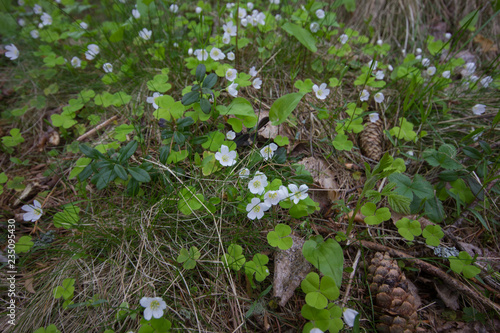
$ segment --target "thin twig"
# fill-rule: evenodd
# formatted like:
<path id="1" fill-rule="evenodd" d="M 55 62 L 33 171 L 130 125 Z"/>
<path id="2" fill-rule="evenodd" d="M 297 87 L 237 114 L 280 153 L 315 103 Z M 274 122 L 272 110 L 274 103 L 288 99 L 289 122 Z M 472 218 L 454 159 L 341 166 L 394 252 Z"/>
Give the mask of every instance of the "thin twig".
<path id="1" fill-rule="evenodd" d="M 81 141 L 92 135 L 97 131 L 104 127 L 105 127 L 118 118 L 116 117 L 118 116 L 113 116 L 113 117 L 98 125 L 96 127 L 85 133 L 76 139 L 76 141 Z"/>

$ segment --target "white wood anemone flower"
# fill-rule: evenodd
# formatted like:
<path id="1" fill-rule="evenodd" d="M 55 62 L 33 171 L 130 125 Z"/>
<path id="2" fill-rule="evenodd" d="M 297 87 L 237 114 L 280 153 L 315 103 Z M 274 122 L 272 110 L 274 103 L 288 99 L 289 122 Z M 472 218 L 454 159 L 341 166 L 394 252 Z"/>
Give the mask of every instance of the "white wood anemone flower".
<path id="1" fill-rule="evenodd" d="M 165 302 L 162 298 L 158 297 L 152 297 L 154 298 L 147 297 L 143 297 L 140 301 L 140 305 L 144 307 L 145 308 L 144 313 L 144 319 L 149 320 L 153 317 L 157 319 L 161 318 L 167 306 Z"/>
<path id="2" fill-rule="evenodd" d="M 34 200 L 34 204 L 32 205 L 24 205 L 20 208 L 26 212 L 23 216 L 24 221 L 29 221 L 34 222 L 38 220 L 39 220 L 43 213 L 40 202 L 36 200 Z"/>

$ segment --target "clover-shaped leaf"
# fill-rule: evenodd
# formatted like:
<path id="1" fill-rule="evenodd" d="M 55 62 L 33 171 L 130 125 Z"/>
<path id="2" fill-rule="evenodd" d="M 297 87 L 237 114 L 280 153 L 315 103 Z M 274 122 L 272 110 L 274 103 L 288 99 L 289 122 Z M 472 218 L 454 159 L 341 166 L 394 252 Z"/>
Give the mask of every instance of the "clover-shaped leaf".
<path id="1" fill-rule="evenodd" d="M 374 225 L 379 224 L 390 219 L 391 215 L 389 209 L 385 207 L 377 209 L 375 204 L 371 202 L 367 202 L 362 206 L 361 211 L 362 214 L 365 215 L 365 220 L 364 218 L 365 223 L 369 224 L 370 225 Z"/>
<path id="2" fill-rule="evenodd" d="M 284 146 L 289 144 L 289 138 L 285 136 L 277 135 L 274 140 L 275 143 L 279 146 Z"/>
<path id="3" fill-rule="evenodd" d="M 181 249 L 178 257 L 177 260 L 178 263 L 183 263 L 183 268 L 186 269 L 193 269 L 196 265 L 196 261 L 200 258 L 201 254 L 199 250 L 195 247 L 194 246 L 190 247 L 189 251 L 183 248 Z"/>
<path id="4" fill-rule="evenodd" d="M 401 236 L 410 241 L 414 240 L 414 236 L 420 236 L 422 232 L 421 226 L 419 221 L 417 220 L 413 220 L 411 221 L 407 218 L 402 218 L 396 222 L 396 226 Z"/>
<path id="5" fill-rule="evenodd" d="M 348 139 L 347 135 L 343 134 L 337 134 L 332 143 L 335 148 L 335 149 L 340 150 L 351 151 L 351 150 L 353 147 L 353 142 L 349 140 Z"/>
<path id="6" fill-rule="evenodd" d="M 466 251 L 461 251 L 458 257 L 449 257 L 450 267 L 454 272 L 458 273 L 462 273 L 465 277 L 470 279 L 474 277 L 481 272 L 481 269 L 473 265 L 473 259 Z"/>
<path id="7" fill-rule="evenodd" d="M 76 279 L 68 278 L 64 280 L 63 281 L 62 286 L 58 286 L 53 290 L 54 292 L 54 297 L 57 299 L 62 297 L 66 300 L 71 299 L 73 295 L 75 289 L 74 284 Z"/>
<path id="8" fill-rule="evenodd" d="M 312 328 L 316 327 L 324 331 L 328 329 L 330 318 L 330 312 L 326 309 L 318 309 L 306 304 L 301 308 L 301 313 L 304 318 L 313 322 L 307 324 L 304 329 L 307 327 Z M 303 331 L 306 332 L 306 330 Z"/>
<path id="9" fill-rule="evenodd" d="M 390 131 L 391 135 L 396 137 L 399 139 L 403 139 L 406 141 L 413 141 L 417 136 L 416 132 L 414 131 L 413 130 L 414 125 L 410 122 L 405 119 L 407 118 L 400 118 L 400 127 L 397 126 L 392 128 Z"/>
<path id="10" fill-rule="evenodd" d="M 439 225 L 429 225 L 427 226 L 426 226 L 422 233 L 423 237 L 426 238 L 426 244 L 432 246 L 439 246 L 440 242 L 440 238 L 441 239 L 444 237 L 444 233 Z"/>
<path id="11" fill-rule="evenodd" d="M 31 240 L 33 238 L 30 236 L 21 236 L 18 241 L 15 245 L 15 252 L 18 253 L 28 252 L 34 244 Z"/>
<path id="12" fill-rule="evenodd" d="M 290 226 L 283 224 L 279 224 L 275 226 L 275 230 L 268 233 L 267 238 L 268 242 L 271 246 L 276 247 L 276 246 L 282 250 L 286 250 L 292 247 L 293 241 L 291 237 L 287 237 L 291 232 Z"/>
<path id="13" fill-rule="evenodd" d="M 241 246 L 235 244 L 231 244 L 228 248 L 228 249 L 227 253 L 222 256 L 221 259 L 224 265 L 236 271 L 238 271 L 242 268 L 245 263 L 246 259 L 242 253 L 243 251 Z"/>
<path id="14" fill-rule="evenodd" d="M 252 261 L 248 261 L 245 265 L 245 273 L 251 277 L 255 272 L 255 279 L 261 283 L 269 274 L 269 270 L 266 265 L 269 260 L 268 256 L 261 254 L 255 254 Z"/>
<path id="15" fill-rule="evenodd" d="M 196 190 L 193 186 L 189 186 L 180 191 L 179 196 L 178 208 L 183 214 L 188 215 L 196 210 L 201 208 L 204 201 L 204 198 L 202 194 L 196 194 Z"/>
<path id="16" fill-rule="evenodd" d="M 318 274 L 314 272 L 310 272 L 302 282 L 301 285 L 302 290 L 306 293 L 306 303 L 311 306 L 318 309 L 322 309 L 326 307 L 328 303 L 328 300 L 332 300 L 336 299 L 340 295 L 339 290 L 336 286 L 334 279 L 328 276 L 324 276 L 321 280 L 321 282 Z"/>

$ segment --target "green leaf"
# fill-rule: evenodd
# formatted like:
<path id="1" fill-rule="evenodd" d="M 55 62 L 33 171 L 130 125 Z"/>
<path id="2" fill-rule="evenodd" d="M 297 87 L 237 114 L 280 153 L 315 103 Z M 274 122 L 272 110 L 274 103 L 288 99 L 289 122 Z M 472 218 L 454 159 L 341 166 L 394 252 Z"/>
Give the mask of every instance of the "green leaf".
<path id="1" fill-rule="evenodd" d="M 390 219 L 391 215 L 391 214 L 388 208 L 384 207 L 379 209 L 376 209 L 376 205 L 374 203 L 370 202 L 366 202 L 361 208 L 361 213 L 366 216 L 365 217 L 364 222 L 370 225 L 374 225 L 379 224 Z"/>
<path id="2" fill-rule="evenodd" d="M 59 212 L 55 214 L 53 218 L 53 222 L 54 226 L 58 228 L 63 227 L 66 229 L 70 229 L 79 222 L 80 218 L 79 217 L 80 208 L 71 203 L 64 207 L 63 212 Z"/>
<path id="3" fill-rule="evenodd" d="M 422 235 L 426 240 L 427 245 L 434 246 L 439 246 L 440 242 L 440 238 L 441 240 L 444 236 L 444 233 L 439 225 L 429 225 L 424 228 Z"/>
<path id="4" fill-rule="evenodd" d="M 77 124 L 77 123 L 76 119 L 75 121 L 72 116 L 66 115 L 52 114 L 54 115 L 51 115 L 52 124 L 57 127 L 62 127 L 66 129 L 67 129 Z"/>
<path id="5" fill-rule="evenodd" d="M 407 197 L 411 200 L 413 200 L 414 195 L 421 199 L 430 199 L 434 198 L 434 190 L 431 184 L 423 177 L 417 174 L 415 176 L 413 180 L 412 180 L 407 176 L 400 173 L 394 173 L 389 176 L 389 181 L 396 183 L 396 188 L 394 192 Z"/>
<path id="6" fill-rule="evenodd" d="M 302 252 L 305 258 L 325 275 L 334 279 L 336 286 L 341 285 L 344 259 L 343 251 L 339 244 L 331 238 L 324 242 L 322 236 L 316 236 L 305 242 L 303 246 Z"/>
<path id="7" fill-rule="evenodd" d="M 130 174 L 133 178 L 139 182 L 149 182 L 151 179 L 147 171 L 144 170 L 139 167 L 128 167 L 127 169 Z"/>
<path id="8" fill-rule="evenodd" d="M 251 103 L 243 97 L 238 97 L 233 99 L 231 103 L 226 107 L 219 105 L 217 108 L 221 116 L 226 116 L 233 115 L 237 117 L 242 120 L 244 125 L 248 128 L 254 127 L 257 123 L 257 117 Z M 238 133 L 239 131 L 234 130 Z"/>
<path id="9" fill-rule="evenodd" d="M 132 125 L 123 124 L 115 128 L 115 132 L 114 139 L 119 140 L 117 141 L 123 142 L 127 140 L 127 135 L 132 132 L 134 131 L 134 126 Z"/>
<path id="10" fill-rule="evenodd" d="M 181 103 L 186 106 L 188 106 L 200 100 L 200 92 L 196 91 L 192 91 L 190 92 L 189 92 L 182 97 Z"/>
<path id="11" fill-rule="evenodd" d="M 397 127 L 394 127 L 389 131 L 391 135 L 396 137 L 399 139 L 403 139 L 406 141 L 412 141 L 416 139 L 417 135 L 413 130 L 414 125 L 410 122 L 405 119 L 407 118 L 400 118 L 399 123 L 400 123 L 400 127 L 396 126 Z"/>
<path id="12" fill-rule="evenodd" d="M 63 281 L 62 286 L 58 286 L 53 290 L 54 296 L 54 298 L 58 299 L 62 297 L 66 300 L 71 299 L 73 295 L 75 289 L 74 284 L 76 279 L 68 278 L 64 280 Z"/>
<path id="13" fill-rule="evenodd" d="M 211 73 L 204 79 L 202 87 L 204 88 L 211 89 L 215 86 L 216 83 L 218 78 L 216 74 L 215 73 Z"/>
<path id="14" fill-rule="evenodd" d="M 72 179 L 79 175 L 90 163 L 92 160 L 91 158 L 87 158 L 83 157 L 81 158 L 80 158 L 76 161 L 75 166 L 71 171 L 69 177 L 69 179 Z"/>
<path id="15" fill-rule="evenodd" d="M 221 259 L 222 263 L 231 269 L 238 271 L 242 268 L 245 263 L 246 260 L 244 255 L 242 254 L 243 250 L 241 246 L 235 244 L 231 244 L 228 248 L 228 249 L 227 253 L 222 256 Z"/>
<path id="16" fill-rule="evenodd" d="M 314 84 L 311 79 L 306 79 L 305 81 L 297 80 L 294 85 L 295 88 L 299 89 L 299 92 L 304 94 L 309 93 L 313 91 L 312 88 L 314 85 Z"/>
<path id="17" fill-rule="evenodd" d="M 134 154 L 138 147 L 138 143 L 136 140 L 132 140 L 126 145 L 120 149 L 119 154 L 120 152 L 119 162 L 122 163 L 126 161 Z"/>
<path id="18" fill-rule="evenodd" d="M 21 236 L 15 245 L 15 252 L 18 253 L 24 253 L 29 251 L 34 244 L 31 240 L 33 238 L 30 236 Z"/>
<path id="19" fill-rule="evenodd" d="M 313 53 L 317 52 L 316 41 L 314 37 L 312 36 L 310 32 L 299 26 L 295 24 L 288 22 L 281 27 L 290 35 L 293 36 L 303 45 Z"/>
<path id="20" fill-rule="evenodd" d="M 287 237 L 291 234 L 291 227 L 285 224 L 279 224 L 275 226 L 275 230 L 268 233 L 267 238 L 268 242 L 271 246 L 280 248 L 282 250 L 286 250 L 292 247 L 293 243 L 293 239 L 291 237 Z"/>
<path id="21" fill-rule="evenodd" d="M 189 215 L 202 207 L 202 203 L 204 203 L 204 198 L 202 194 L 196 194 L 196 189 L 192 186 L 188 186 L 187 188 L 183 188 L 179 193 L 178 197 L 179 197 L 178 205 L 177 206 L 180 211 L 185 215 Z"/>
<path id="22" fill-rule="evenodd" d="M 196 265 L 196 261 L 200 258 L 201 254 L 199 250 L 196 247 L 192 246 L 188 251 L 183 248 L 181 249 L 178 257 L 177 260 L 178 263 L 184 263 L 183 268 L 188 270 L 190 269 L 194 269 Z"/>
<path id="23" fill-rule="evenodd" d="M 260 282 L 261 282 L 270 274 L 268 269 L 266 265 L 269 260 L 268 256 L 259 253 L 254 255 L 253 260 L 246 262 L 245 267 L 245 273 L 251 277 L 255 274 L 255 279 Z"/>
<path id="24" fill-rule="evenodd" d="M 348 139 L 347 135 L 339 133 L 340 134 L 337 134 L 332 142 L 332 143 L 335 148 L 335 149 L 340 150 L 351 151 L 353 147 L 353 142 Z"/>
<path id="25" fill-rule="evenodd" d="M 417 220 L 413 220 L 411 221 L 407 218 L 402 218 L 396 222 L 396 227 L 398 228 L 398 232 L 406 239 L 410 241 L 413 241 L 415 236 L 420 236 L 422 232 L 421 226 L 419 221 Z"/>
<path id="26" fill-rule="evenodd" d="M 471 31 L 475 31 L 475 27 L 478 21 L 479 15 L 479 9 L 477 9 L 467 14 L 459 23 L 460 27 L 464 27 Z"/>
<path id="27" fill-rule="evenodd" d="M 276 126 L 282 123 L 287 120 L 288 116 L 293 112 L 302 98 L 306 94 L 302 93 L 292 93 L 283 96 L 277 99 L 272 105 L 269 113 L 269 117 L 272 124 Z"/>
<path id="28" fill-rule="evenodd" d="M 7 147 L 12 147 L 16 146 L 25 141 L 21 134 L 20 133 L 20 129 L 16 128 L 14 128 L 10 130 L 10 136 L 6 136 L 2 137 L 2 144 L 6 146 Z"/>
<path id="29" fill-rule="evenodd" d="M 201 83 L 203 80 L 206 74 L 206 68 L 204 64 L 199 64 L 196 69 L 195 76 L 196 80 Z"/>
<path id="30" fill-rule="evenodd" d="M 185 159 L 188 155 L 188 151 L 186 150 L 182 150 L 180 151 L 170 151 L 169 155 L 167 159 L 167 164 L 173 163 L 175 164 Z"/>
<path id="31" fill-rule="evenodd" d="M 127 180 L 128 178 L 128 176 L 124 168 L 120 165 L 116 163 L 113 169 L 117 176 L 123 180 Z"/>

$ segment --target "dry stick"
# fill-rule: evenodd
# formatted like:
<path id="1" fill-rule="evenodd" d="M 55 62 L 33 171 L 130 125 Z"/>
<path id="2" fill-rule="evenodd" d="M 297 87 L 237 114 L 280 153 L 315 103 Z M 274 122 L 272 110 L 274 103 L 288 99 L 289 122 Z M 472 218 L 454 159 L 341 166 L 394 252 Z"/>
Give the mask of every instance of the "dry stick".
<path id="1" fill-rule="evenodd" d="M 361 251 L 362 250 L 358 249 L 353 265 L 353 271 L 351 272 L 344 296 L 342 303 L 342 308 L 344 308 L 345 307 L 347 303 L 347 299 L 349 295 L 351 287 L 352 287 L 352 282 L 354 278 L 359 260 L 361 256 Z"/>
<path id="2" fill-rule="evenodd" d="M 113 117 L 98 125 L 96 127 L 89 131 L 85 133 L 76 139 L 76 141 L 81 141 L 92 135 L 97 131 L 104 127 L 105 127 L 118 118 L 116 117 L 118 116 L 113 116 Z"/>
<path id="3" fill-rule="evenodd" d="M 440 278 L 446 283 L 456 290 L 479 302 L 485 306 L 492 309 L 500 315 L 500 305 L 497 304 L 476 291 L 467 286 L 438 268 L 421 260 L 409 255 L 406 253 L 383 245 L 368 241 L 361 240 L 360 244 L 365 247 L 377 251 L 388 252 L 393 257 L 398 257 L 413 261 L 418 267 L 424 271 Z"/>

